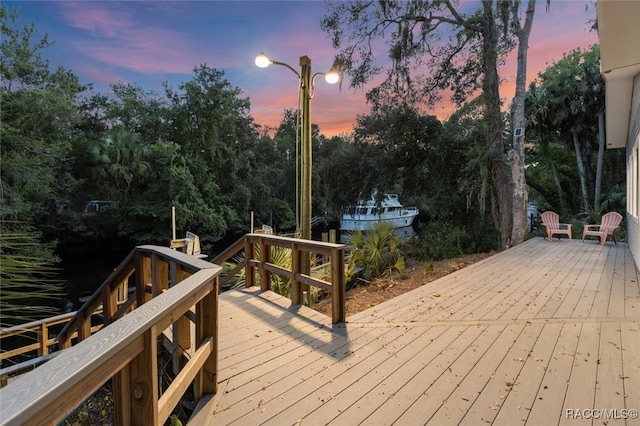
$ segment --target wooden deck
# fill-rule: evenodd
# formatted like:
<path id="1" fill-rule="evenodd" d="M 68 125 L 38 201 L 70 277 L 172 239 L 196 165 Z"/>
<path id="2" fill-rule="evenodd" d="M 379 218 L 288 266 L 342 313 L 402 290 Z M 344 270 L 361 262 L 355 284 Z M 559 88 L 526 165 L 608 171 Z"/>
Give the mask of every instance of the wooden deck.
<path id="1" fill-rule="evenodd" d="M 640 296 L 639 275 L 626 244 L 587 242 L 536 238 L 349 318 L 346 324 L 332 326 L 330 318 L 304 307 L 294 311 L 286 300 L 272 293 L 261 294 L 255 289 L 223 293 L 220 302 L 219 392 L 192 419 L 193 424 L 240 425 L 361 425 L 482 425 L 557 425 L 640 425 L 637 415 L 640 405 Z"/>

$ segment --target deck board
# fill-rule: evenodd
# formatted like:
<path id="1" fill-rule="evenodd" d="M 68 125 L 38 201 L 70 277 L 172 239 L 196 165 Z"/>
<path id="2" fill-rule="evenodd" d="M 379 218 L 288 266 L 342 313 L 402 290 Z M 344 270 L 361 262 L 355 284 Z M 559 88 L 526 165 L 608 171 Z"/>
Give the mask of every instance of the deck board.
<path id="1" fill-rule="evenodd" d="M 564 398 L 564 410 L 572 409 L 592 408 L 594 403 L 595 397 L 596 386 L 594 378 L 596 377 L 598 368 L 598 351 L 600 331 L 600 323 L 581 323 L 580 335 L 572 361 L 571 369 L 566 391 Z M 588 424 L 592 423 L 591 419 L 573 419 L 562 415 L 560 419 L 560 425 Z"/>
<path id="2" fill-rule="evenodd" d="M 256 288 L 223 293 L 220 298 L 219 391 L 202 405 L 192 420 L 192 424 L 277 425 L 445 425 L 512 424 L 550 425 L 605 424 L 640 425 L 640 419 L 568 419 L 567 410 L 591 409 L 640 410 L 640 288 L 635 265 L 626 244 L 588 242 L 536 238 L 348 318 L 345 324 L 332 325 L 329 318 L 306 307 L 291 307 L 288 300 L 271 292 L 260 293 Z"/>

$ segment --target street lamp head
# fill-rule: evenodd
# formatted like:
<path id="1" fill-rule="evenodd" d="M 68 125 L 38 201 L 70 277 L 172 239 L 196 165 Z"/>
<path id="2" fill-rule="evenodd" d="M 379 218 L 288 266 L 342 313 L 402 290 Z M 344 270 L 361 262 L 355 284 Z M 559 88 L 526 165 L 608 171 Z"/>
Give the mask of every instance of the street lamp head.
<path id="1" fill-rule="evenodd" d="M 335 84 L 339 82 L 341 76 L 339 72 L 334 68 L 332 68 L 329 72 L 325 73 L 324 78 L 325 76 L 325 81 L 329 84 Z"/>
<path id="2" fill-rule="evenodd" d="M 272 64 L 273 62 L 267 55 L 261 52 L 260 54 L 256 56 L 255 61 L 256 66 L 257 66 L 261 68 L 265 68 Z"/>
<path id="3" fill-rule="evenodd" d="M 331 69 L 325 74 L 325 81 L 330 84 L 334 84 L 339 83 L 341 84 L 343 75 L 342 74 L 342 68 L 341 63 L 337 58 L 332 65 Z"/>

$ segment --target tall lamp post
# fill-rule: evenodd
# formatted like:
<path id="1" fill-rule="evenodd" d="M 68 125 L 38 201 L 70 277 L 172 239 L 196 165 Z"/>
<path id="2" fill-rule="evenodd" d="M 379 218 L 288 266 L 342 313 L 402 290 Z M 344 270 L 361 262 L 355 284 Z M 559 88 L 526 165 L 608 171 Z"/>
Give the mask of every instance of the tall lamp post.
<path id="1" fill-rule="evenodd" d="M 310 112 L 310 106 L 314 88 L 314 80 L 319 75 L 323 75 L 328 84 L 334 84 L 340 81 L 341 76 L 335 65 L 326 73 L 311 74 L 311 59 L 307 56 L 300 56 L 299 63 L 301 69 L 299 73 L 288 64 L 272 60 L 265 53 L 261 53 L 255 58 L 255 63 L 258 67 L 265 68 L 271 65 L 281 65 L 291 70 L 299 78 L 301 127 L 301 163 L 300 206 L 300 211 L 296 213 L 301 217 L 297 225 L 301 239 L 311 239 L 312 197 L 312 142 Z"/>

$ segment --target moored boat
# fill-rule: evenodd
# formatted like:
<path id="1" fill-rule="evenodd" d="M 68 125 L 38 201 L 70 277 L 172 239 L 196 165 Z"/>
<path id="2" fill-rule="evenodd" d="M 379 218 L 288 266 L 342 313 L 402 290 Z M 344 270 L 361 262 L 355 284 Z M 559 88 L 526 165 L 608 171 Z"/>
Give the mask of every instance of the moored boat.
<path id="1" fill-rule="evenodd" d="M 372 229 L 377 222 L 384 221 L 389 222 L 396 228 L 411 226 L 419 211 L 417 207 L 406 207 L 401 204 L 396 194 L 385 194 L 382 200 L 378 203 L 374 194 L 369 200 L 359 202 L 356 206 L 352 206 L 345 208 L 342 214 L 340 222 L 340 229 L 345 231 L 364 230 Z"/>

